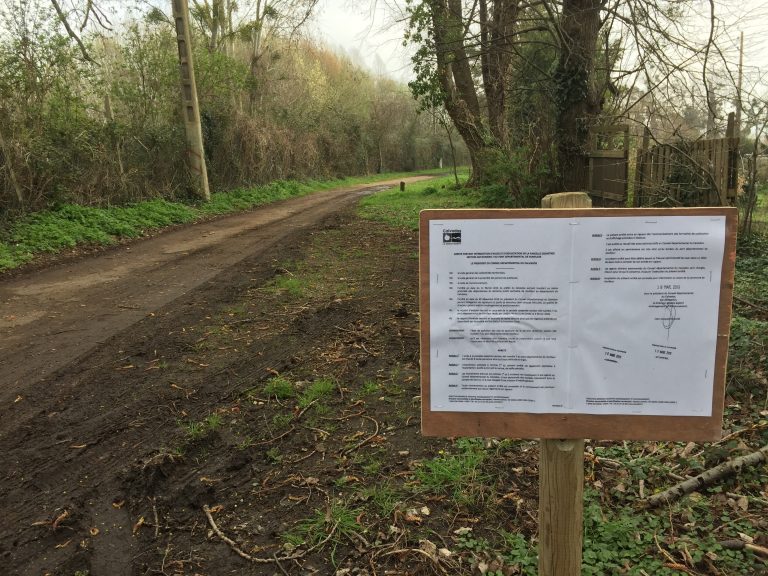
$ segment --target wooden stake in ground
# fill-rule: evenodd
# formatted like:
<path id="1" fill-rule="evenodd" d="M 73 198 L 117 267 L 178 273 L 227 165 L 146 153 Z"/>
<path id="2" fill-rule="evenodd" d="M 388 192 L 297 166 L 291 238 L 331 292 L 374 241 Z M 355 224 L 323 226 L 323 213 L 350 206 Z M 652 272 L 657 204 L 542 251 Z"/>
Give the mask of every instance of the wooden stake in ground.
<path id="1" fill-rule="evenodd" d="M 583 463 L 584 443 L 583 439 L 540 440 L 539 482 L 539 576 L 579 576 L 581 571 L 583 536 L 583 494 L 584 472 Z M 569 192 L 545 196 L 541 203 L 542 208 L 591 208 L 591 201 L 588 195 L 582 192 Z"/>
<path id="2" fill-rule="evenodd" d="M 198 194 L 205 200 L 210 200 L 210 194 L 204 150 L 198 100 L 194 72 L 190 30 L 189 25 L 189 13 L 187 0 L 172 0 L 173 12 L 177 38 L 182 90 L 182 103 L 187 142 L 187 157 L 189 169 Z"/>

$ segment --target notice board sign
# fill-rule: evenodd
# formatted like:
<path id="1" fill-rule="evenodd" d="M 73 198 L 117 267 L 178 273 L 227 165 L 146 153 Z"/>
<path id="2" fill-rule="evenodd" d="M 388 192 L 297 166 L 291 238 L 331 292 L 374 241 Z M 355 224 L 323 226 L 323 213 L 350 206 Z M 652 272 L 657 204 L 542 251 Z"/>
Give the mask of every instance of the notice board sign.
<path id="1" fill-rule="evenodd" d="M 424 210 L 420 222 L 420 267 L 422 430 L 425 435 L 533 438 L 570 438 L 707 441 L 720 438 L 736 244 L 737 212 L 735 208 L 676 209 L 458 210 Z"/>

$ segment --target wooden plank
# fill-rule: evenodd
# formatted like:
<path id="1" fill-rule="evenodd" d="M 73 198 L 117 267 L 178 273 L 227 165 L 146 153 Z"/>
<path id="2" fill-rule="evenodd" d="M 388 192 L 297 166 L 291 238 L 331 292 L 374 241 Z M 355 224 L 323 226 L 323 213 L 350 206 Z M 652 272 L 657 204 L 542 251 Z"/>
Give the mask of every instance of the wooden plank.
<path id="1" fill-rule="evenodd" d="M 602 190 L 596 190 L 589 193 L 593 196 L 596 196 L 605 199 L 616 201 L 622 201 L 626 200 L 626 195 L 620 193 L 610 192 Z"/>
<path id="2" fill-rule="evenodd" d="M 702 191 L 696 202 L 700 205 L 729 205 L 737 195 L 738 159 L 738 138 L 728 137 L 701 140 L 688 144 L 687 154 L 679 154 L 673 146 L 660 144 L 650 148 L 643 158 L 648 167 L 643 173 L 637 174 L 635 179 L 642 178 L 644 191 L 646 195 L 663 187 L 674 171 L 678 162 L 689 165 L 698 180 L 697 185 L 705 186 L 708 191 Z M 671 195 L 676 193 L 671 189 Z"/>
<path id="3" fill-rule="evenodd" d="M 728 160 L 727 151 L 727 143 L 726 139 L 719 139 L 719 141 L 715 143 L 715 147 L 717 155 L 717 161 L 715 165 L 716 183 L 716 190 L 718 199 L 721 206 L 727 206 L 728 204 L 726 196 L 727 182 L 727 164 Z"/>
<path id="4" fill-rule="evenodd" d="M 636 154 L 635 165 L 635 173 L 633 185 L 633 206 L 638 207 L 642 205 L 642 191 L 643 179 L 642 175 L 643 167 L 643 159 L 644 153 L 639 149 Z"/>
<path id="5" fill-rule="evenodd" d="M 727 194 L 728 201 L 735 201 L 738 195 L 739 156 L 739 145 L 740 139 L 736 137 L 729 139 L 729 178 Z"/>
<path id="6" fill-rule="evenodd" d="M 609 158 L 622 159 L 626 157 L 624 150 L 593 150 L 588 153 L 589 158 Z"/>
<path id="7" fill-rule="evenodd" d="M 621 132 L 628 132 L 629 126 L 625 124 L 617 124 L 615 125 L 607 125 L 595 127 L 592 129 L 594 133 L 601 134 L 613 134 Z"/>
<path id="8" fill-rule="evenodd" d="M 584 439 L 574 440 L 542 440 L 540 444 L 539 469 L 539 576 L 579 576 L 581 572 L 583 541 L 583 496 L 584 474 Z"/>

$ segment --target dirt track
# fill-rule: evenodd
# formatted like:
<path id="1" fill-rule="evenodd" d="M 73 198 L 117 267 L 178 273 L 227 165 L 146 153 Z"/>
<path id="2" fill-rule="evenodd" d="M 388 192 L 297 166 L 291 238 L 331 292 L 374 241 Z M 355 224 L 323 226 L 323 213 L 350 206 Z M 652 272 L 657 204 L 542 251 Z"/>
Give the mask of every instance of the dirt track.
<path id="1" fill-rule="evenodd" d="M 537 535 L 537 443 L 515 440 L 479 445 L 477 441 L 428 438 L 419 433 L 418 284 L 417 233 L 357 218 L 354 201 L 364 190 L 322 194 L 178 230 L 105 253 L 0 280 L 2 335 L 0 342 L 0 576 L 242 576 L 477 576 L 481 560 L 506 576 L 534 573 Z M 604 486 L 603 499 L 619 486 L 634 498 L 630 472 L 607 457 L 587 460 L 593 487 Z M 756 535 L 765 533 L 765 514 L 750 502 L 741 522 L 721 524 L 722 536 L 734 538 L 747 521 Z M 696 506 L 714 515 L 732 514 L 738 505 L 719 492 Z M 700 574 L 765 575 L 765 564 L 756 556 L 735 572 L 702 566 Z M 645 552 L 662 563 L 681 551 L 654 537 Z M 667 485 L 667 465 L 648 467 L 647 488 Z M 691 524 L 689 507 L 679 508 L 672 531 L 685 536 Z M 309 395 L 321 383 L 330 384 L 322 394 Z M 285 394 L 276 393 L 276 380 L 289 387 Z M 610 574 L 627 571 L 623 559 Z M 433 556 L 443 545 L 450 555 Z M 592 522 L 607 522 L 593 512 Z M 731 489 L 742 490 L 740 477 Z"/>
<path id="2" fill-rule="evenodd" d="M 3 366 L 0 376 L 0 451 L 4 456 L 0 476 L 0 573 L 11 574 L 114 575 L 160 573 L 177 552 L 171 523 L 193 540 L 206 537 L 200 518 L 200 503 L 212 502 L 211 487 L 194 484 L 200 468 L 184 465 L 172 488 L 163 484 L 179 463 L 161 452 L 178 432 L 179 420 L 204 416 L 213 407 L 232 399 L 243 384 L 270 376 L 268 371 L 286 370 L 313 346 L 339 334 L 340 326 L 356 326 L 361 314 L 382 325 L 377 337 L 395 331 L 396 354 L 412 357 L 416 341 L 413 315 L 402 320 L 410 325 L 408 336 L 374 316 L 378 307 L 399 305 L 401 284 L 412 291 L 414 277 L 393 278 L 394 269 L 379 271 L 390 280 L 386 289 L 368 287 L 374 293 L 360 299 L 374 307 L 360 311 L 337 299 L 288 322 L 263 310 L 259 350 L 246 358 L 198 351 L 190 333 L 213 316 L 228 319 L 225 309 L 247 289 L 275 277 L 277 263 L 298 255 L 309 236 L 346 210 L 362 195 L 380 188 L 379 184 L 321 193 L 174 231 L 89 257 L 0 281 L 0 356 Z M 217 461 L 214 470 L 252 470 L 234 478 L 247 481 L 256 468 L 247 457 L 227 449 L 225 461 Z M 154 530 L 154 540 L 168 536 L 166 551 L 142 544 L 136 522 L 140 514 Z M 231 567 L 198 572 L 208 574 L 243 573 L 236 559 Z M 230 552 L 213 547 L 227 562 L 233 562 Z M 345 357 L 351 359 L 360 347 L 357 339 L 348 344 L 356 349 Z M 169 363 L 162 379 L 154 369 Z M 411 344 L 407 352 L 400 342 L 406 336 Z M 171 509 L 182 514 L 171 522 Z M 351 248 L 364 239 L 353 236 Z M 175 560 L 183 568 L 187 560 Z"/>
<path id="3" fill-rule="evenodd" d="M 53 371 L 69 363 L 92 347 L 210 279 L 244 258 L 259 254 L 298 231 L 318 223 L 325 217 L 349 205 L 362 195 L 391 186 L 398 181 L 390 181 L 372 185 L 351 187 L 311 195 L 177 230 L 94 257 L 87 258 L 6 281 L 0 280 L 0 357 L 4 361 L 0 376 L 0 405 L 7 405 Z M 0 424 L 2 432 L 8 422 Z"/>

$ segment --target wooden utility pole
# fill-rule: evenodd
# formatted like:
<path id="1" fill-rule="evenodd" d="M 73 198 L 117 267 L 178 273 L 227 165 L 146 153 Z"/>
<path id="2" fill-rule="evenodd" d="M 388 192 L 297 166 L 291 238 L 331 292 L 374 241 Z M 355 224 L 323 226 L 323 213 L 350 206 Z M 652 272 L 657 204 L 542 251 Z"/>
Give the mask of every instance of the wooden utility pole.
<path id="1" fill-rule="evenodd" d="M 742 100 L 743 61 L 744 37 L 743 30 L 740 34 L 739 60 L 737 85 L 736 108 L 735 129 L 737 138 L 741 133 L 741 121 L 743 101 Z"/>
<path id="2" fill-rule="evenodd" d="M 540 440 L 539 471 L 539 576 L 581 576 L 583 538 L 583 500 L 584 466 L 583 461 L 584 439 L 550 440 Z M 541 203 L 541 208 L 591 208 L 593 202 L 585 192 L 568 192 L 545 196 Z"/>
<path id="3" fill-rule="evenodd" d="M 202 135 L 202 131 L 193 65 L 193 60 L 189 22 L 188 0 L 172 0 L 172 6 L 177 38 L 181 80 L 183 113 L 187 140 L 187 159 L 189 168 L 197 193 L 206 201 L 210 200 L 210 194 Z"/>

